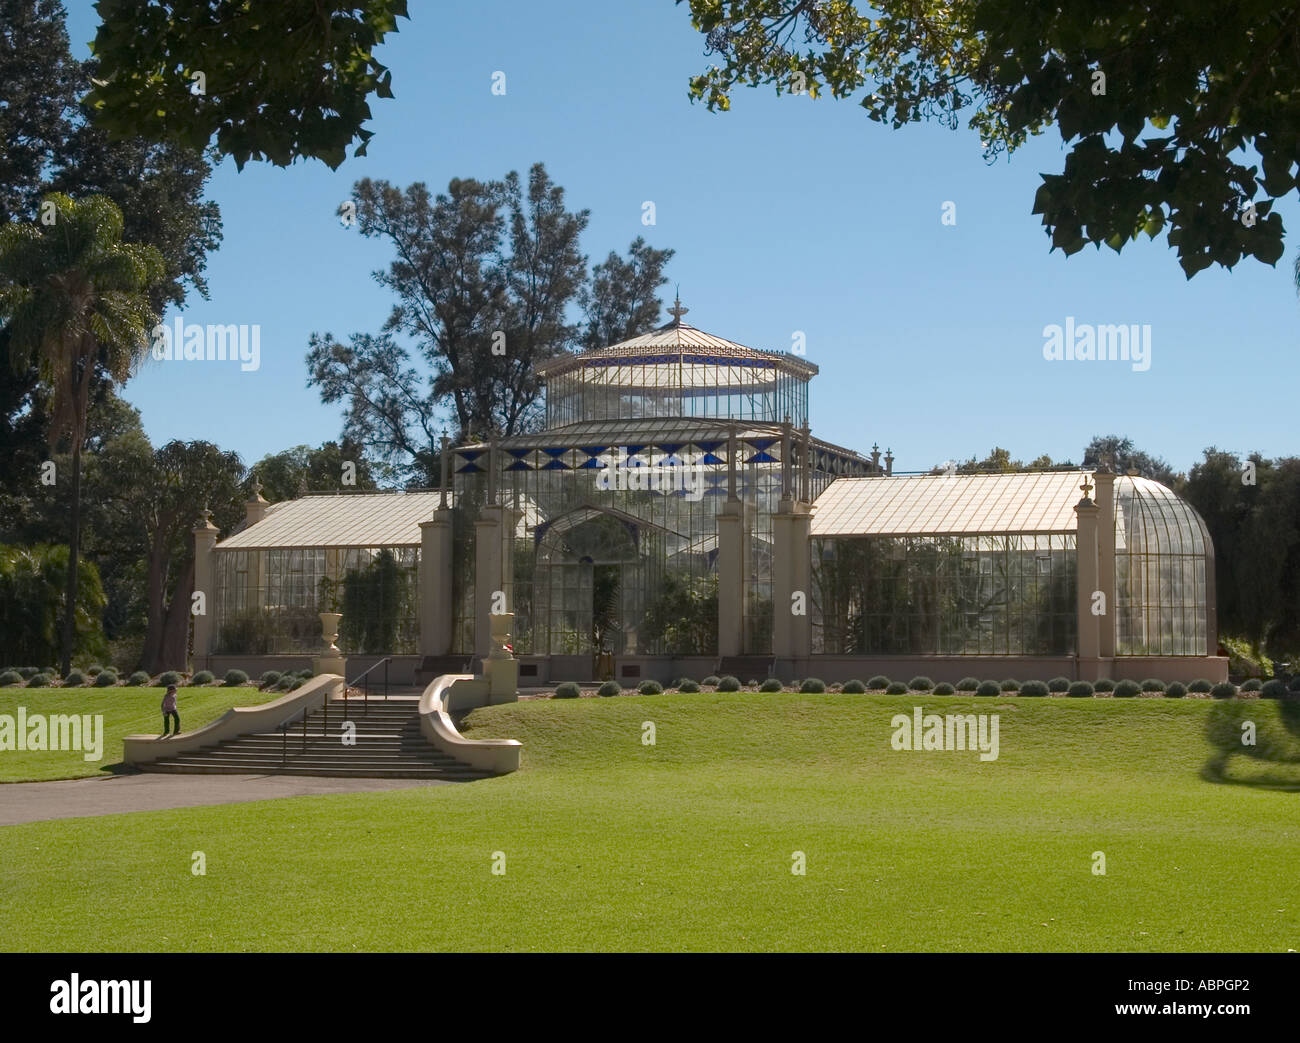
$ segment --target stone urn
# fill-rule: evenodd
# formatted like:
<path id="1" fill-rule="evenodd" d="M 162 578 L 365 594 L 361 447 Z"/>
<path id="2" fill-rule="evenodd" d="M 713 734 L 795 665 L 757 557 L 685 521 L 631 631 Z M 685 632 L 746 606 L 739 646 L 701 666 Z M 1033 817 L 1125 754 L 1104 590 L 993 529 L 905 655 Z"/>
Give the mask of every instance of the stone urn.
<path id="1" fill-rule="evenodd" d="M 323 646 L 323 652 L 330 655 L 337 656 L 340 651 L 336 644 L 342 614 L 335 612 L 321 612 L 319 616 L 322 628 Z"/>
<path id="2" fill-rule="evenodd" d="M 335 612 L 323 612 L 318 614 L 321 621 L 323 643 L 320 651 L 313 659 L 313 672 L 318 675 L 325 674 L 333 674 L 346 677 L 346 660 L 337 646 L 338 632 L 342 614 Z"/>

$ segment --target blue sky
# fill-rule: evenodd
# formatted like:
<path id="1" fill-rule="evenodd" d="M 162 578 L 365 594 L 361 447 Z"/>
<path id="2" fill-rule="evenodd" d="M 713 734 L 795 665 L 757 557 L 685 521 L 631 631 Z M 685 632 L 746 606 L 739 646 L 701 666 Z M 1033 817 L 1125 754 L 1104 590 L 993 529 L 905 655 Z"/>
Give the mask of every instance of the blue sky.
<path id="1" fill-rule="evenodd" d="M 686 10 L 669 0 L 478 0 L 470 5 L 411 0 L 411 17 L 378 53 L 392 71 L 395 100 L 374 101 L 370 153 L 331 172 L 322 163 L 221 165 L 208 186 L 223 212 L 225 241 L 209 261 L 210 301 L 192 295 L 185 322 L 261 324 L 262 366 L 251 373 L 229 363 L 148 364 L 125 388 L 153 441 L 207 438 L 253 462 L 270 452 L 338 437 L 341 413 L 307 387 L 304 358 L 310 333 L 378 331 L 392 302 L 370 275 L 390 261 L 383 244 L 341 227 L 334 210 L 361 176 L 444 189 L 452 177 L 497 178 L 541 160 L 566 193 L 569 207 L 592 211 L 583 246 L 592 264 L 639 236 L 677 252 L 669 268 L 693 325 L 751 346 L 787 350 L 795 330 L 806 333 L 808 358 L 822 369 L 810 392 L 814 433 L 857 451 L 893 447 L 897 470 L 916 470 L 1006 447 L 1017 457 L 1079 458 L 1093 434 L 1120 433 L 1182 470 L 1199 460 L 1203 447 L 1293 456 L 1300 311 L 1290 274 L 1294 245 L 1275 269 L 1247 259 L 1233 273 L 1211 268 L 1187 282 L 1164 239 L 1065 258 L 1050 245 L 1031 207 L 1040 172 L 1059 173 L 1065 155 L 1055 131 L 989 166 L 973 133 L 917 124 L 897 132 L 870 122 L 856 104 L 740 90 L 729 113 L 713 114 L 687 99 L 687 80 L 710 63 Z M 1079 323 L 1151 325 L 1151 367 L 1143 373 L 1122 362 L 1050 362 L 1043 359 L 1043 328 L 1071 316 Z M 83 55 L 98 23 L 90 0 L 66 0 L 74 54 Z M 1289 229 L 1300 228 L 1294 197 L 1280 211 Z M 655 202 L 657 224 L 642 226 L 642 202 Z M 944 201 L 956 203 L 956 225 L 940 223 Z M 506 96 L 490 93 L 495 71 L 506 73 Z"/>

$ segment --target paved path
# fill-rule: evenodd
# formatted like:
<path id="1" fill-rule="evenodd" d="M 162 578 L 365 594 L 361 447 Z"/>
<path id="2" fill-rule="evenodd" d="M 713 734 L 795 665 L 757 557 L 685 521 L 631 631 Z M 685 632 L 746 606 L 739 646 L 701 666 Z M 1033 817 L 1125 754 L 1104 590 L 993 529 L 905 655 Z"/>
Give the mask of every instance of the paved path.
<path id="1" fill-rule="evenodd" d="M 449 784 L 444 780 L 364 779 L 271 775 L 220 775 L 141 773 L 73 780 L 0 784 L 0 826 L 52 819 L 223 804 L 297 796 L 394 790 L 416 786 Z"/>

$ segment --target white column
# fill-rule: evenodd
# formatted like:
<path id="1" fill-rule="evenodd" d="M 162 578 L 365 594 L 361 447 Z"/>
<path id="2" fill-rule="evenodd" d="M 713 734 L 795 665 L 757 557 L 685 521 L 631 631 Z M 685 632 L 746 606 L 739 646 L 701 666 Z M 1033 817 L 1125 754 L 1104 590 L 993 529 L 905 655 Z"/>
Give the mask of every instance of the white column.
<path id="1" fill-rule="evenodd" d="M 214 614 L 217 608 L 214 581 L 214 550 L 220 530 L 211 522 L 211 512 L 205 507 L 201 512 L 201 517 L 193 530 L 195 545 L 195 559 L 194 590 L 204 594 L 204 614 L 193 616 L 193 656 L 196 664 L 201 660 L 205 661 L 212 653 L 214 633 Z"/>
<path id="2" fill-rule="evenodd" d="M 1098 559 L 1097 532 L 1099 509 L 1089 497 L 1090 486 L 1085 478 L 1085 497 L 1074 507 L 1078 520 L 1077 543 L 1077 655 L 1080 679 L 1093 680 L 1100 676 L 1100 636 L 1099 617 L 1092 614 L 1093 594 L 1098 590 Z"/>
<path id="3" fill-rule="evenodd" d="M 1117 618 L 1115 610 L 1115 561 L 1116 547 L 1115 524 L 1114 473 L 1100 468 L 1094 475 L 1097 494 L 1096 499 L 1099 512 L 1097 524 L 1098 570 L 1097 587 L 1104 595 L 1106 614 L 1099 618 L 1099 656 L 1104 659 L 1113 659 L 1116 653 L 1117 629 Z"/>
<path id="4" fill-rule="evenodd" d="M 421 656 L 442 656 L 450 651 L 454 613 L 452 557 L 453 543 L 452 511 L 446 507 L 434 511 L 432 519 L 421 523 L 421 549 L 418 572 L 420 597 L 419 601 L 420 651 Z"/>
<path id="5" fill-rule="evenodd" d="M 486 658 L 491 652 L 491 612 L 494 593 L 504 591 L 504 578 L 502 566 L 502 507 L 493 505 L 484 507 L 475 525 L 475 609 L 474 650 L 476 656 Z"/>

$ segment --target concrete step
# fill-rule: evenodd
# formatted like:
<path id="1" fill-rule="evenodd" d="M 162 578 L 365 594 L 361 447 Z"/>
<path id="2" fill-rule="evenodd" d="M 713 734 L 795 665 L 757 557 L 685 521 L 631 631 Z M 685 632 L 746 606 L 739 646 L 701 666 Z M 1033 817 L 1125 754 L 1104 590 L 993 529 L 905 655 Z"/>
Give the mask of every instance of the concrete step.
<path id="1" fill-rule="evenodd" d="M 286 775 L 349 778 L 436 779 L 448 781 L 473 781 L 490 777 L 490 773 L 476 771 L 452 772 L 437 767 L 365 768 L 360 769 L 336 766 L 320 768 L 290 765 L 286 766 L 246 766 L 235 764 L 198 764 L 153 762 L 147 765 L 140 765 L 143 770 L 160 773 L 193 774 Z"/>
<path id="2" fill-rule="evenodd" d="M 480 770 L 455 762 L 413 759 L 368 759 L 344 762 L 306 756 L 284 760 L 277 758 L 222 756 L 196 756 L 163 759 L 155 764 L 167 766 L 240 766 L 255 770 L 292 767 L 327 768 L 336 767 L 358 772 L 370 769 L 384 770 L 419 769 L 439 770 L 452 774 L 481 774 Z"/>

